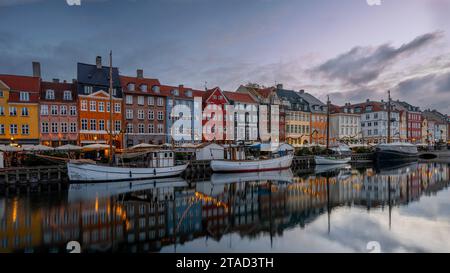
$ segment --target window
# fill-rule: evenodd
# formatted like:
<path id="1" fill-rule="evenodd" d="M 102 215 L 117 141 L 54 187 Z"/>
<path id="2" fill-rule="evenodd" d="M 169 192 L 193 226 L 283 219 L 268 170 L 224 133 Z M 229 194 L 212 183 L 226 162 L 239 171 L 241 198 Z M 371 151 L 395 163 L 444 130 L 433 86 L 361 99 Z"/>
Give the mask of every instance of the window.
<path id="1" fill-rule="evenodd" d="M 70 123 L 70 133 L 76 133 L 77 131 L 77 124 L 73 122 L 74 123 Z"/>
<path id="2" fill-rule="evenodd" d="M 163 106 L 164 100 L 163 102 L 163 98 L 159 97 L 157 99 L 157 105 L 159 106 Z"/>
<path id="3" fill-rule="evenodd" d="M 158 111 L 158 120 L 163 120 L 163 112 L 162 111 Z"/>
<path id="4" fill-rule="evenodd" d="M 54 90 L 50 89 L 48 89 L 47 91 L 46 89 L 45 98 L 45 99 L 49 100 L 53 100 L 55 99 L 55 95 Z"/>
<path id="5" fill-rule="evenodd" d="M 115 131 L 120 131 L 121 129 L 121 121 L 120 120 L 116 120 L 115 123 Z"/>
<path id="6" fill-rule="evenodd" d="M 157 87 L 156 85 L 152 87 L 153 92 L 158 93 L 160 93 L 160 89 L 158 85 Z"/>
<path id="7" fill-rule="evenodd" d="M 4 124 L 0 124 L 0 135 L 5 135 L 5 125 Z"/>
<path id="8" fill-rule="evenodd" d="M 91 86 L 84 86 L 84 94 L 92 94 L 93 90 L 93 87 Z"/>
<path id="9" fill-rule="evenodd" d="M 70 114 L 71 116 L 75 116 L 77 114 L 76 107 L 77 106 L 70 106 Z"/>
<path id="10" fill-rule="evenodd" d="M 158 124 L 157 128 L 158 130 L 158 134 L 162 134 L 163 132 L 163 124 Z"/>
<path id="11" fill-rule="evenodd" d="M 372 130 L 368 130 L 368 135 L 372 135 Z"/>
<path id="12" fill-rule="evenodd" d="M 91 119 L 90 122 L 90 129 L 91 131 L 95 131 L 97 130 L 96 121 L 95 119 Z"/>
<path id="13" fill-rule="evenodd" d="M 148 132 L 149 134 L 153 134 L 154 132 L 154 125 L 153 124 L 149 124 L 148 127 Z"/>
<path id="14" fill-rule="evenodd" d="M 17 115 L 17 111 L 16 107 L 9 107 L 9 115 L 12 116 L 16 116 Z"/>
<path id="15" fill-rule="evenodd" d="M 66 90 L 65 92 L 64 90 L 63 96 L 63 100 L 70 101 L 72 100 L 72 92 L 68 90 Z"/>
<path id="16" fill-rule="evenodd" d="M 104 112 L 104 102 L 99 102 L 98 105 L 98 112 Z"/>
<path id="17" fill-rule="evenodd" d="M 131 95 L 126 95 L 126 104 L 133 104 L 133 96 Z"/>
<path id="18" fill-rule="evenodd" d="M 117 88 L 113 88 L 112 93 L 113 96 L 117 96 Z"/>
<path id="19" fill-rule="evenodd" d="M 103 120 L 99 120 L 99 129 L 100 131 L 104 131 L 105 129 L 105 121 Z"/>
<path id="20" fill-rule="evenodd" d="M 29 92 L 20 92 L 20 101 L 29 101 Z"/>
<path id="21" fill-rule="evenodd" d="M 146 84 L 141 84 L 140 86 L 140 90 L 143 92 L 147 92 L 148 87 L 147 86 Z"/>
<path id="22" fill-rule="evenodd" d="M 10 134 L 13 135 L 17 134 L 18 132 L 18 128 L 17 124 L 10 124 Z"/>
<path id="23" fill-rule="evenodd" d="M 111 108 L 110 103 L 111 102 L 107 102 L 106 106 L 107 104 L 107 110 L 105 110 L 109 113 Z"/>
<path id="24" fill-rule="evenodd" d="M 87 111 L 87 101 L 86 100 L 82 100 L 81 103 L 81 110 L 83 111 Z"/>
<path id="25" fill-rule="evenodd" d="M 138 119 L 143 120 L 144 118 L 144 110 L 138 110 Z"/>
<path id="26" fill-rule="evenodd" d="M 61 105 L 60 108 L 60 114 L 63 115 L 67 115 L 67 106 L 65 105 Z"/>
<path id="27" fill-rule="evenodd" d="M 374 129 L 374 135 L 378 135 L 378 129 Z"/>
<path id="28" fill-rule="evenodd" d="M 96 111 L 96 102 L 94 101 L 90 101 L 90 111 Z"/>
<path id="29" fill-rule="evenodd" d="M 41 105 L 41 115 L 48 115 L 48 105 Z"/>
<path id="30" fill-rule="evenodd" d="M 88 120 L 86 119 L 82 119 L 81 122 L 81 130 L 88 130 Z"/>
<path id="31" fill-rule="evenodd" d="M 138 125 L 138 133 L 140 134 L 144 134 L 145 133 L 144 128 L 144 123 L 143 125 L 142 123 Z"/>
<path id="32" fill-rule="evenodd" d="M 64 133 L 68 133 L 68 124 L 64 122 L 62 123 L 61 124 L 61 132 Z"/>
<path id="33" fill-rule="evenodd" d="M 51 108 L 51 115 L 58 115 L 58 106 L 56 105 L 52 105 Z"/>
<path id="34" fill-rule="evenodd" d="M 121 113 L 121 104 L 119 103 L 115 103 L 114 107 L 116 107 L 114 109 L 115 113 Z"/>
<path id="35" fill-rule="evenodd" d="M 187 90 L 186 92 L 185 90 L 185 95 L 188 97 L 192 97 L 192 91 L 191 90 Z"/>
<path id="36" fill-rule="evenodd" d="M 148 97 L 148 105 L 154 105 L 154 97 Z"/>
<path id="37" fill-rule="evenodd" d="M 128 83 L 127 88 L 129 91 L 134 91 L 135 89 L 135 84 L 133 83 Z"/>
<path id="38" fill-rule="evenodd" d="M 366 116 L 366 120 L 369 120 L 370 118 L 370 114 L 367 114 Z"/>
<path id="39" fill-rule="evenodd" d="M 4 107 L 2 106 L 0 106 L 0 116 L 4 116 L 5 115 L 4 112 Z"/>
<path id="40" fill-rule="evenodd" d="M 44 133 L 49 133 L 49 126 L 48 122 L 42 122 L 41 127 L 41 132 Z"/>
<path id="41" fill-rule="evenodd" d="M 129 123 L 127 125 L 127 133 L 132 134 L 133 132 L 133 124 Z"/>
<path id="42" fill-rule="evenodd" d="M 148 112 L 148 119 L 150 120 L 154 120 L 154 111 L 150 110 Z"/>
<path id="43" fill-rule="evenodd" d="M 375 113 L 374 115 L 374 119 L 378 119 L 378 113 Z"/>
<path id="44" fill-rule="evenodd" d="M 22 116 L 29 116 L 29 113 L 28 108 L 24 107 L 23 106 L 21 113 Z"/>
<path id="45" fill-rule="evenodd" d="M 0 98 L 3 98 L 4 96 L 3 92 L 4 91 L 0 90 Z"/>
<path id="46" fill-rule="evenodd" d="M 138 96 L 138 105 L 144 105 L 144 96 Z"/>
<path id="47" fill-rule="evenodd" d="M 133 110 L 131 109 L 127 109 L 126 112 L 126 119 L 133 119 Z"/>
<path id="48" fill-rule="evenodd" d="M 51 123 L 51 132 L 54 133 L 58 133 L 58 123 Z"/>

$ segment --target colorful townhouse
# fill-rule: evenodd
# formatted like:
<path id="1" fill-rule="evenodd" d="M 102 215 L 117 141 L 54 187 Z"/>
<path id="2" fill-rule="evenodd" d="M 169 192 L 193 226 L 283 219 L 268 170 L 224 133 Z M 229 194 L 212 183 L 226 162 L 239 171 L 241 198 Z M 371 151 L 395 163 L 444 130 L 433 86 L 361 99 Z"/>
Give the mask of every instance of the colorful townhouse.
<path id="1" fill-rule="evenodd" d="M 161 92 L 166 98 L 166 133 L 166 142 L 175 144 L 190 143 L 201 143 L 202 141 L 201 135 L 196 137 L 195 138 L 194 125 L 195 118 L 194 115 L 194 97 L 202 98 L 204 91 L 194 89 L 186 87 L 183 85 L 175 86 L 161 85 L 158 92 Z M 180 113 L 172 113 L 173 107 L 179 105 L 183 105 L 190 109 L 190 116 L 188 119 L 191 124 L 191 131 L 186 130 L 185 128 L 184 132 L 186 136 L 183 140 L 177 141 L 173 140 L 172 135 L 172 126 L 178 119 L 182 118 Z M 202 105 L 197 105 L 200 110 L 202 109 Z M 201 119 L 196 121 L 201 124 Z"/>
<path id="2" fill-rule="evenodd" d="M 40 143 L 47 146 L 55 147 L 68 144 L 78 145 L 78 118 L 77 95 L 76 83 L 59 82 L 57 78 L 51 82 L 41 81 L 40 100 L 40 110 L 39 114 L 40 122 Z"/>
<path id="3" fill-rule="evenodd" d="M 237 136 L 242 136 L 242 141 L 249 142 L 258 140 L 258 105 L 256 101 L 248 94 L 235 92 L 224 91 L 223 93 L 227 99 L 230 105 L 233 105 L 240 112 L 238 113 L 235 112 L 233 117 L 234 123 L 234 132 L 235 140 Z M 228 122 L 230 117 L 228 114 L 228 118 L 224 119 Z M 238 132 L 240 128 L 241 132 Z"/>
<path id="4" fill-rule="evenodd" d="M 421 143 L 425 144 L 429 144 L 430 142 L 431 137 L 428 128 L 428 120 L 425 115 L 422 114 L 421 129 Z"/>
<path id="5" fill-rule="evenodd" d="M 301 89 L 297 94 L 305 101 L 309 104 L 311 114 L 310 129 L 311 127 L 310 143 L 315 144 L 319 144 L 323 145 L 326 144 L 327 130 L 327 105 L 325 104 L 315 97 Z"/>
<path id="6" fill-rule="evenodd" d="M 271 105 L 279 105 L 278 123 L 279 121 L 279 135 L 278 142 L 285 142 L 286 138 L 285 127 L 285 111 L 284 107 L 282 107 L 280 98 L 277 95 L 275 87 L 262 88 L 258 86 L 250 85 L 241 85 L 236 91 L 236 92 L 249 94 L 259 105 L 266 105 L 268 114 L 266 127 L 270 133 L 271 127 L 272 118 L 274 118 L 274 115 L 271 111 Z M 258 110 L 258 118 L 259 116 L 260 108 Z M 259 126 L 260 119 L 258 122 L 258 130 Z"/>
<path id="7" fill-rule="evenodd" d="M 443 143 L 447 143 L 448 139 L 448 125 L 447 116 L 444 115 L 436 110 L 432 110 L 428 109 L 423 112 L 424 117 L 427 119 L 428 123 L 428 131 L 427 131 L 429 136 L 428 140 L 430 144 Z"/>
<path id="8" fill-rule="evenodd" d="M 388 142 L 388 105 L 383 101 L 379 102 L 375 101 L 370 101 L 369 98 L 366 102 L 352 105 L 347 105 L 348 109 L 353 109 L 353 112 L 361 116 L 362 137 L 365 143 L 370 143 L 375 144 Z M 400 113 L 392 108 L 395 108 L 391 105 L 391 129 L 390 138 L 391 142 L 400 141 Z"/>
<path id="9" fill-rule="evenodd" d="M 12 145 L 35 144 L 39 144 L 39 111 L 38 113 L 40 86 L 40 76 L 36 73 L 37 77 L 9 75 L 0 75 L 0 144 Z"/>
<path id="10" fill-rule="evenodd" d="M 278 84 L 276 89 L 277 95 L 282 101 L 282 104 L 285 110 L 286 117 L 285 121 L 286 127 L 286 141 L 290 144 L 296 146 L 305 145 L 309 143 L 311 136 L 310 121 L 311 123 L 311 113 L 309 105 L 304 99 L 300 97 L 296 91 L 283 89 L 283 84 Z"/>
<path id="11" fill-rule="evenodd" d="M 114 66 L 112 76 L 113 85 L 112 92 L 112 105 L 110 102 L 109 85 L 109 78 L 110 68 L 107 66 L 102 66 L 102 58 L 97 56 L 95 65 L 80 63 L 77 66 L 77 83 L 78 103 L 79 125 L 79 141 L 81 145 L 96 144 L 94 143 L 105 144 L 110 144 L 110 133 L 112 133 L 114 146 L 119 149 L 123 147 L 123 137 L 124 133 L 123 126 L 123 110 L 122 91 L 118 69 Z M 112 125 L 110 125 L 110 110 L 113 114 Z"/>
<path id="12" fill-rule="evenodd" d="M 335 105 L 330 105 L 330 143 L 334 144 L 341 143 L 353 144 L 357 144 L 362 142 L 361 120 L 361 115 L 354 112 L 354 110 L 349 103 L 346 103 L 345 106 L 340 107 Z"/>
<path id="13" fill-rule="evenodd" d="M 202 118 L 203 138 L 202 136 L 203 141 L 210 141 L 222 143 L 226 143 L 227 136 L 226 135 L 227 132 L 226 123 L 230 118 L 226 112 L 226 105 L 229 105 L 230 103 L 228 99 L 223 92 L 219 87 L 215 87 L 204 92 L 202 98 L 202 110 L 203 108 Z M 237 132 L 237 127 L 235 127 L 234 140 L 238 139 L 238 133 L 242 138 L 244 132 Z M 210 125 L 210 119 L 217 123 L 222 125 L 220 126 Z M 237 112 L 233 118 L 236 124 L 238 120 Z M 207 137 L 205 133 L 210 135 Z"/>
<path id="14" fill-rule="evenodd" d="M 406 102 L 397 100 L 391 102 L 395 109 L 401 112 L 401 119 L 404 124 L 402 127 L 404 127 L 405 133 L 402 133 L 403 131 L 401 127 L 401 133 L 402 137 L 401 141 L 404 141 L 412 143 L 420 143 L 422 139 L 422 114 L 419 107 L 414 106 Z"/>
<path id="15" fill-rule="evenodd" d="M 130 147 L 137 144 L 144 143 L 160 145 L 166 143 L 166 116 L 166 98 L 167 94 L 161 93 L 159 79 L 144 78 L 143 74 L 143 70 L 137 70 L 137 77 L 120 76 L 121 83 L 124 96 L 124 125 L 126 129 L 125 138 L 126 147 Z"/>

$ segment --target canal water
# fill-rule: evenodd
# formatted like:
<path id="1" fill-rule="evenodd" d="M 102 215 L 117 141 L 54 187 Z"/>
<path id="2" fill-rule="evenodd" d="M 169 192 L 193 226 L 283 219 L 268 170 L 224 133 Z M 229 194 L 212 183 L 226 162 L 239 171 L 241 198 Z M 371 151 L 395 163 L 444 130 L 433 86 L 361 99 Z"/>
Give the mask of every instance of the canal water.
<path id="1" fill-rule="evenodd" d="M 55 195 L 40 195 L 0 197 L 0 252 L 67 252 L 66 248 L 69 241 L 78 241 L 83 252 L 160 252 L 164 253 L 205 252 L 450 252 L 450 193 L 448 188 L 450 177 L 450 169 L 448 163 L 414 163 L 406 165 L 381 168 L 370 166 L 361 167 L 345 165 L 334 168 L 317 168 L 313 173 L 299 175 L 294 170 L 254 174 L 230 175 L 214 174 L 209 181 L 188 182 L 180 178 L 133 182 L 71 185 L 69 191 Z"/>

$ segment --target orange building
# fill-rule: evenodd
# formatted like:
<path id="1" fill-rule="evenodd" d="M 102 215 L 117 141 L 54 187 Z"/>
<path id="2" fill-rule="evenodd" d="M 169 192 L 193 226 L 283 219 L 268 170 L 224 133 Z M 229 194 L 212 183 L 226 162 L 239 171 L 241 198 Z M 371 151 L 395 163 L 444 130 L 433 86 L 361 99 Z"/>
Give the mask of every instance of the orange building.
<path id="1" fill-rule="evenodd" d="M 118 69 L 113 67 L 112 88 L 112 104 L 111 106 L 109 91 L 109 67 L 102 66 L 101 57 L 97 57 L 96 61 L 96 65 L 78 63 L 77 72 L 78 105 L 79 121 L 79 140 L 81 145 L 96 144 L 94 143 L 105 144 L 110 144 L 110 131 L 113 135 L 113 145 L 119 149 L 123 147 L 123 135 L 125 126 L 123 124 L 123 110 L 122 90 L 119 77 Z M 110 110 L 113 114 L 112 121 L 112 125 L 110 125 Z"/>
<path id="2" fill-rule="evenodd" d="M 319 144 L 326 145 L 327 129 L 327 113 L 326 104 L 325 104 L 310 94 L 303 90 L 299 90 L 298 94 L 301 98 L 309 104 L 311 112 L 311 117 L 310 126 L 311 130 L 310 135 L 310 143 L 315 144 Z"/>

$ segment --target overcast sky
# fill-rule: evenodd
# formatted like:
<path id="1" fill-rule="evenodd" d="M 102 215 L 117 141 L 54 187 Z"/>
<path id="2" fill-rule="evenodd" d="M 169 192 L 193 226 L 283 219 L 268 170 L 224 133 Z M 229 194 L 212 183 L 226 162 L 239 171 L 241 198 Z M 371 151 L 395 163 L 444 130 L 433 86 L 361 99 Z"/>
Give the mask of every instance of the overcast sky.
<path id="1" fill-rule="evenodd" d="M 367 99 L 386 99 L 386 90 L 391 89 L 394 99 L 406 100 L 423 108 L 434 108 L 450 114 L 450 0 L 382 0 L 381 5 L 369 6 L 366 0 L 136 0 L 81 0 L 81 6 L 69 6 L 65 0 L 0 0 L 0 73 L 31 75 L 31 61 L 41 61 L 44 79 L 58 78 L 70 80 L 76 77 L 76 62 L 94 63 L 96 55 L 101 55 L 106 60 L 109 50 L 113 50 L 115 64 L 124 75 L 135 75 L 136 68 L 143 68 L 145 76 L 157 78 L 163 83 L 175 85 L 182 84 L 195 88 L 219 86 L 223 89 L 234 91 L 241 83 L 254 82 L 265 85 L 283 83 L 286 88 L 308 91 L 322 99 L 329 93 L 333 103 L 357 102 Z"/>

